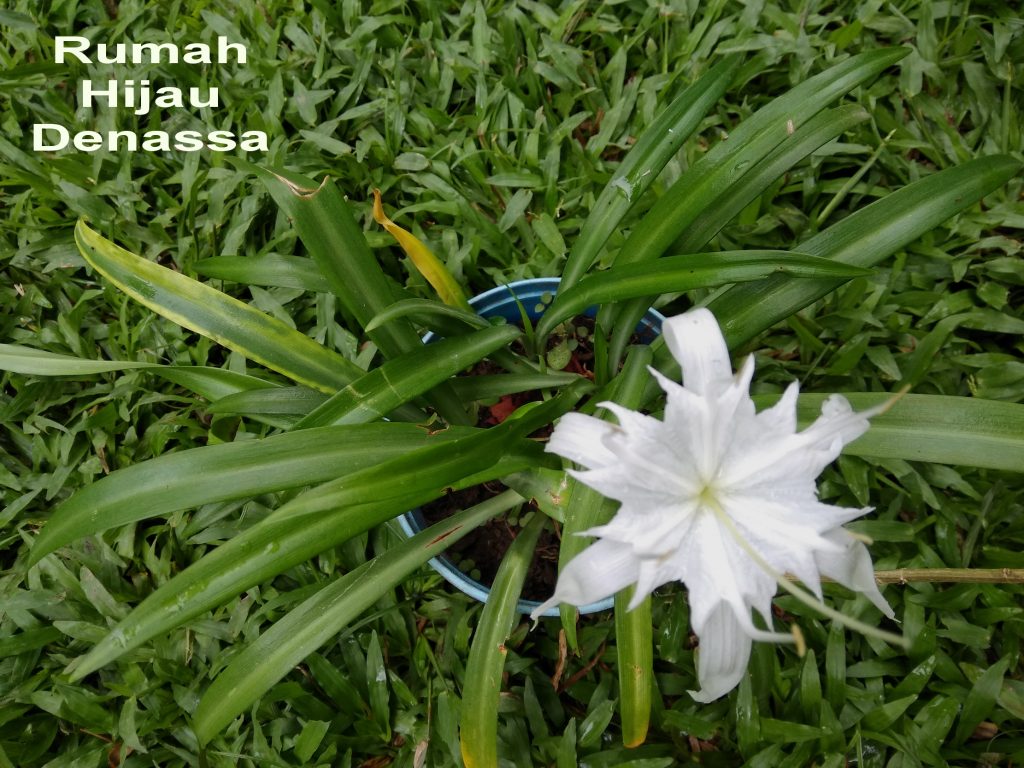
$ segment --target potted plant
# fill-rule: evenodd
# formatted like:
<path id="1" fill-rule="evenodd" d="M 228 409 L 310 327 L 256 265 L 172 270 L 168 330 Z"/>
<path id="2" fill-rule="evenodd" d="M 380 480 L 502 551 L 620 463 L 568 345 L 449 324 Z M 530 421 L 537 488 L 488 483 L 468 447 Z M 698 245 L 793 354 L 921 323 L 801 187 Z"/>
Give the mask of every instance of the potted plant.
<path id="1" fill-rule="evenodd" d="M 763 107 L 685 172 L 635 219 L 618 250 L 603 251 L 635 206 L 643 210 L 658 174 L 730 85 L 741 62 L 727 56 L 668 105 L 622 161 L 572 245 L 555 298 L 528 337 L 524 355 L 508 347 L 525 332 L 511 325 L 493 325 L 467 309 L 456 282 L 413 238 L 401 241 L 443 300 L 410 297 L 390 282 L 368 247 L 362 230 L 334 182 L 252 167 L 297 229 L 316 272 L 354 324 L 381 351 L 381 364 L 366 370 L 277 319 L 203 284 L 121 249 L 84 220 L 75 228 L 78 247 L 91 267 L 133 299 L 259 364 L 257 373 L 172 365 L 150 369 L 206 397 L 217 414 L 242 414 L 272 427 L 267 437 L 171 453 L 112 473 L 60 505 L 33 544 L 31 563 L 58 556 L 61 545 L 142 519 L 217 501 L 288 490 L 288 500 L 154 591 L 68 670 L 77 681 L 239 593 L 445 492 L 493 480 L 517 478 L 525 494 L 549 499 L 517 538 L 501 566 L 479 623 L 469 661 L 462 727 L 463 756 L 468 765 L 495 765 L 498 694 L 505 649 L 531 547 L 549 518 L 562 519 L 562 572 L 588 545 L 581 533 L 607 522 L 616 505 L 583 482 L 566 478 L 563 462 L 528 435 L 572 411 L 612 419 L 599 403 L 658 413 L 665 404 L 647 366 L 678 382 L 679 370 L 663 340 L 630 347 L 630 335 L 653 302 L 697 289 L 724 332 L 722 344 L 734 348 L 874 266 L 948 217 L 1005 183 L 1021 166 L 1012 157 L 986 157 L 914 182 L 786 251 L 708 251 L 713 235 L 787 169 L 867 115 L 858 108 L 828 106 L 900 59 L 907 51 L 886 49 L 847 58 Z M 236 655 L 206 691 L 192 717 L 195 736 L 204 745 L 290 670 L 398 583 L 476 525 L 522 502 L 524 496 L 511 489 L 454 515 L 317 590 Z M 1020 449 L 1021 406 L 958 398 L 955 404 L 912 394 L 874 421 L 858 450 L 1001 468 L 1006 452 L 975 449 L 996 431 L 1001 445 Z M 652 672 L 649 603 L 627 589 L 615 599 L 620 658 L 620 708 L 626 745 L 642 743 L 649 718 Z M 560 322 L 598 305 L 594 380 L 555 376 L 535 365 L 536 351 Z M 505 379 L 488 383 L 487 396 L 520 387 L 525 376 L 550 395 L 489 429 L 477 429 L 465 404 L 479 398 L 482 382 L 455 383 L 455 375 L 485 357 L 503 368 Z M 43 376 L 131 368 L 132 362 L 86 361 L 6 344 L 0 351 L 4 368 Z M 859 410 L 885 403 L 888 393 L 849 397 Z M 573 644 L 575 610 L 562 606 L 562 624 Z M 800 408 L 814 413 L 822 398 L 801 398 Z M 431 330 L 444 337 L 423 346 L 420 331 Z M 959 441 L 935 441 L 934 434 L 956 434 Z M 610 267 L 596 270 L 602 253 Z M 305 267 L 292 276 L 309 280 Z"/>

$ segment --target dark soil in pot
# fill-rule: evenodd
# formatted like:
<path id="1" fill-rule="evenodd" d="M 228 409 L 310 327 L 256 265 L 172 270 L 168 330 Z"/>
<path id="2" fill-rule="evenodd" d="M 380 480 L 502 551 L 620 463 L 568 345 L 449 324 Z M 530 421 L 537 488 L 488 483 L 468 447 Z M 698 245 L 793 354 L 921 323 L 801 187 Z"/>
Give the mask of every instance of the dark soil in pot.
<path id="1" fill-rule="evenodd" d="M 520 525 L 528 520 L 527 514 L 544 514 L 525 504 L 517 519 L 504 515 L 491 519 L 451 546 L 444 556 L 460 570 L 484 586 L 491 586 L 505 554 L 520 530 Z M 558 572 L 559 534 L 549 528 L 542 532 L 524 582 L 521 598 L 541 602 L 553 594 Z M 505 490 L 505 485 L 495 482 L 453 492 L 422 507 L 421 512 L 427 524 L 432 524 L 448 517 L 458 511 L 482 502 Z"/>
<path id="2" fill-rule="evenodd" d="M 505 554 L 530 514 L 544 514 L 532 506 L 525 504 L 515 516 L 503 515 L 490 520 L 451 546 L 444 555 L 456 568 L 487 588 L 491 586 Z M 555 523 L 556 531 L 549 526 L 542 532 L 524 582 L 521 598 L 541 602 L 553 595 L 557 579 L 560 542 L 560 530 Z M 575 331 L 570 349 L 565 349 L 565 339 L 553 334 L 549 342 L 548 357 L 567 353 L 569 359 L 559 370 L 593 378 L 591 367 L 593 353 L 590 343 L 594 325 L 593 318 L 583 316 L 571 321 Z M 447 494 L 421 507 L 421 514 L 428 525 L 443 520 L 458 511 L 482 502 L 506 490 L 504 485 L 496 481 Z M 502 422 L 523 404 L 542 399 L 538 390 L 502 396 L 495 404 L 481 407 L 477 423 L 479 427 L 493 426 Z M 485 359 L 470 369 L 470 375 L 488 375 L 503 371 Z M 542 438 L 550 434 L 551 426 L 533 435 Z"/>

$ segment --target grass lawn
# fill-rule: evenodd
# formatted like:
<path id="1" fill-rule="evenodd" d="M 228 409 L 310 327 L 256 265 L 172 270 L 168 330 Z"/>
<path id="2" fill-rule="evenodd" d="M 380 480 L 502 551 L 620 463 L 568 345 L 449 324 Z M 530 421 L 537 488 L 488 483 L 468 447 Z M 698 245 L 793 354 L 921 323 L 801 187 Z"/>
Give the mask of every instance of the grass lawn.
<path id="1" fill-rule="evenodd" d="M 294 227 L 256 176 L 235 158 L 337 182 L 385 273 L 413 296 L 432 297 L 432 288 L 371 215 L 371 189 L 380 188 L 389 216 L 430 246 L 470 296 L 511 280 L 559 275 L 588 213 L 629 149 L 665 106 L 726 54 L 744 57 L 732 84 L 610 237 L 598 265 L 608 265 L 642 215 L 678 178 L 770 100 L 848 56 L 898 44 L 910 54 L 840 102 L 865 109 L 864 118 L 769 185 L 714 236 L 707 250 L 790 249 L 892 191 L 977 158 L 1001 153 L 1022 160 L 1024 22 L 1003 2 L 759 0 L 470 3 L 266 0 L 262 3 L 9 0 L 0 11 L 0 341 L 82 358 L 212 367 L 237 375 L 266 373 L 259 365 L 140 306 L 86 265 L 73 239 L 77 219 L 134 253 L 234 296 L 366 370 L 378 351 L 308 258 Z M 397 525 L 382 525 L 305 560 L 72 683 L 65 671 L 158 586 L 298 496 L 297 488 L 147 517 L 73 542 L 28 568 L 32 545 L 58 505 L 110 472 L 189 448 L 260 439 L 281 426 L 210 410 L 208 399 L 143 367 L 63 377 L 0 373 L 0 768 L 127 766 L 459 766 L 468 655 L 483 610 L 426 568 L 418 569 L 304 661 L 201 749 L 191 719 L 212 679 L 301 600 L 400 541 Z M 609 611 L 580 619 L 575 654 L 552 622 L 518 620 L 506 641 L 497 734 L 501 765 L 658 768 L 693 763 L 710 766 L 1012 766 L 1024 763 L 1024 588 L 1021 583 L 898 583 L 883 587 L 900 623 L 884 622 L 863 596 L 826 584 L 829 605 L 910 638 L 909 650 L 846 630 L 785 595 L 774 601 L 780 627 L 798 620 L 808 649 L 756 642 L 747 675 L 733 693 L 707 705 L 693 701 L 695 644 L 684 587 L 665 586 L 652 599 L 655 692 L 647 740 L 639 748 L 623 748 L 615 620 Z M 731 351 L 755 357 L 754 395 L 776 395 L 797 379 L 803 392 L 897 392 L 1024 403 L 1024 209 L 1020 174 L 879 264 Z M 1024 569 L 1024 483 L 1021 472 L 850 454 L 841 455 L 818 479 L 823 502 L 876 510 L 847 527 L 867 537 L 876 569 Z M 265 131 L 267 152 L 33 151 L 33 124 L 101 131 Z M 75 34 L 100 42 L 246 43 L 247 63 L 114 65 L 54 62 L 54 36 Z M 133 111 L 80 105 L 77 84 L 115 78 L 219 92 L 219 106 Z M 713 288 L 663 295 L 658 308 L 669 316 L 710 298 Z M 236 282 L 238 261 L 266 268 L 252 285 Z"/>

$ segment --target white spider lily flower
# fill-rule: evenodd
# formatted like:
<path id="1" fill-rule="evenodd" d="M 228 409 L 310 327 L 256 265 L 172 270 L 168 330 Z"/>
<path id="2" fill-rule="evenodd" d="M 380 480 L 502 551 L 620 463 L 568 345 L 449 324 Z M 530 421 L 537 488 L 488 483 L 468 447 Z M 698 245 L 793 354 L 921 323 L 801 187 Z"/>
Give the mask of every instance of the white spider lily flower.
<path id="1" fill-rule="evenodd" d="M 790 584 L 781 574 L 791 574 L 821 599 L 820 576 L 825 576 L 867 596 L 887 617 L 894 614 L 877 588 L 867 547 L 839 526 L 872 510 L 841 508 L 819 502 L 815 477 L 840 454 L 842 446 L 866 432 L 871 411 L 857 414 L 842 396 L 829 397 L 815 423 L 798 433 L 796 419 L 797 383 L 791 384 L 779 402 L 757 414 L 749 393 L 754 357 L 748 357 L 735 377 L 721 330 L 710 310 L 696 309 L 665 321 L 662 330 L 669 349 L 682 366 L 683 386 L 652 370 L 668 396 L 663 421 L 610 403 L 601 404 L 615 415 L 618 425 L 575 412 L 562 416 L 546 449 L 583 466 L 585 471 L 569 470 L 578 480 L 621 504 L 610 523 L 582 532 L 599 539 L 562 569 L 553 597 L 535 610 L 534 617 L 560 602 L 583 606 L 636 584 L 630 610 L 658 587 L 670 581 L 682 581 L 688 589 L 693 630 L 699 638 L 697 674 L 701 689 L 691 695 L 703 703 L 724 696 L 738 684 L 746 669 L 753 640 L 792 641 L 792 636 L 761 630 L 752 623 L 752 608 L 771 626 L 771 602 L 779 583 Z"/>

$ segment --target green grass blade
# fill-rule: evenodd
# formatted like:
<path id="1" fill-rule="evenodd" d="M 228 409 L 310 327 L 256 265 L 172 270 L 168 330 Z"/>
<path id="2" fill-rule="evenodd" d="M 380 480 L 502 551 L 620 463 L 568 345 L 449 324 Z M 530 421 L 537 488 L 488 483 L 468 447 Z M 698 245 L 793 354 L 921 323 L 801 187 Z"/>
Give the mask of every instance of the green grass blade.
<path id="1" fill-rule="evenodd" d="M 256 377 L 224 369 L 204 367 L 158 365 L 147 369 L 151 373 L 188 389 L 211 401 L 238 393 L 260 391 L 269 392 L 280 388 L 278 384 Z"/>
<path id="2" fill-rule="evenodd" d="M 498 426 L 392 458 L 307 491 L 208 554 L 153 592 L 84 657 L 78 658 L 68 670 L 74 680 L 85 676 L 152 638 L 182 624 L 248 588 L 401 513 L 440 496 L 447 487 L 457 489 L 551 462 L 541 445 L 524 437 L 563 413 L 579 399 L 579 390 L 569 387 L 560 396 L 536 406 L 518 418 L 510 418 Z"/>
<path id="3" fill-rule="evenodd" d="M 326 293 L 330 292 L 329 284 L 314 262 L 307 258 L 274 254 L 267 254 L 258 256 L 221 256 L 199 260 L 194 267 L 195 271 L 202 276 L 250 285 L 273 287 L 295 288 L 313 292 Z"/>
<path id="4" fill-rule="evenodd" d="M 440 340 L 388 361 L 341 390 L 295 425 L 295 429 L 334 424 L 354 424 L 375 420 L 416 397 L 519 337 L 523 332 L 515 326 L 489 326 L 470 334 Z"/>
<path id="5" fill-rule="evenodd" d="M 535 514 L 528 524 L 520 531 L 503 558 L 478 623 L 466 667 L 463 695 L 463 716 L 460 729 L 460 742 L 462 757 L 467 768 L 498 768 L 497 741 L 498 709 L 502 675 L 506 653 L 505 646 L 517 616 L 516 607 L 539 534 L 548 520 L 544 515 Z"/>
<path id="6" fill-rule="evenodd" d="M 871 418 L 871 427 L 864 435 L 844 447 L 847 454 L 978 467 L 1019 472 L 1024 471 L 1024 404 L 949 396 L 908 394 L 899 399 L 889 411 Z M 804 425 L 816 419 L 827 394 L 801 394 L 798 403 L 798 420 Z M 842 393 L 855 410 L 864 410 L 884 403 L 891 396 L 877 393 Z M 759 407 L 778 399 L 758 396 L 754 398 Z"/>
<path id="7" fill-rule="evenodd" d="M 200 743 L 205 744 L 307 656 L 336 636 L 338 632 L 356 618 L 414 570 L 487 520 L 511 508 L 523 500 L 514 492 L 508 491 L 436 524 L 327 585 L 287 614 L 237 655 L 206 691 L 193 716 L 193 728 Z"/>
<path id="8" fill-rule="evenodd" d="M 798 246 L 801 252 L 860 267 L 872 267 L 955 214 L 965 209 L 1004 184 L 1021 170 L 1021 163 L 1012 157 L 995 155 L 978 159 L 924 178 L 899 190 L 855 213 Z M 734 286 L 707 304 L 718 319 L 730 347 L 734 348 L 842 285 L 843 280 L 815 279 L 792 281 L 785 277 L 775 277 L 760 283 Z"/>
<path id="9" fill-rule="evenodd" d="M 127 295 L 157 313 L 305 385 L 331 394 L 364 373 L 355 364 L 274 318 L 212 288 L 133 254 L 102 237 L 80 220 L 75 229 L 76 242 L 86 261 Z"/>
<path id="10" fill-rule="evenodd" d="M 559 323 L 582 312 L 591 306 L 640 297 L 652 297 L 665 293 L 719 286 L 732 283 L 760 280 L 779 274 L 791 277 L 852 277 L 871 273 L 855 267 L 853 272 L 840 273 L 835 270 L 850 269 L 850 265 L 837 265 L 834 261 L 781 250 L 749 250 L 690 254 L 662 258 L 654 262 L 620 265 L 584 278 L 572 288 L 558 295 L 537 324 L 537 337 L 544 338 Z M 636 326 L 635 321 L 626 337 L 631 335 Z"/>
<path id="11" fill-rule="evenodd" d="M 272 436 L 264 439 L 200 447 L 161 456 L 147 462 L 120 469 L 81 490 L 59 506 L 36 538 L 29 557 L 29 566 L 38 562 L 43 556 L 73 541 L 114 527 L 192 507 L 326 482 L 439 442 L 467 436 L 466 428 L 446 430 L 433 434 L 411 424 L 388 423 L 326 428 Z"/>
<path id="12" fill-rule="evenodd" d="M 688 88 L 657 116 L 629 151 L 598 198 L 571 249 L 562 273 L 560 292 L 572 287 L 592 265 L 609 237 L 629 210 L 643 195 L 656 179 L 666 164 L 698 126 L 706 113 L 717 103 L 731 83 L 742 60 L 740 55 L 726 57 Z"/>

